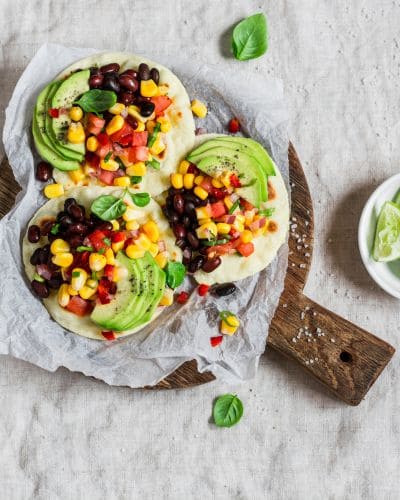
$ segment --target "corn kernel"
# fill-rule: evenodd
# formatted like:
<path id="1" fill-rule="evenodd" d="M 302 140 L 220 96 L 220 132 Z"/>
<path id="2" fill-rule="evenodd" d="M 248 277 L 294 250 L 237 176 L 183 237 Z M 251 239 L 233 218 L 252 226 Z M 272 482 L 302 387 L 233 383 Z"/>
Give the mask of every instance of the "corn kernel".
<path id="1" fill-rule="evenodd" d="M 169 306 L 173 304 L 173 290 L 169 288 L 166 288 L 164 294 L 159 303 L 160 306 Z"/>
<path id="2" fill-rule="evenodd" d="M 141 248 L 140 248 L 135 244 L 131 244 L 127 246 L 126 251 L 127 256 L 132 259 L 142 258 L 144 256 L 145 252 L 145 250 Z"/>
<path id="3" fill-rule="evenodd" d="M 135 241 L 136 246 L 137 246 L 145 251 L 148 250 L 149 250 L 150 247 L 152 242 L 151 241 L 146 234 L 142 233 L 141 233 L 137 239 Z"/>
<path id="4" fill-rule="evenodd" d="M 116 102 L 113 106 L 108 109 L 108 112 L 112 114 L 117 115 L 121 114 L 124 110 L 125 108 L 124 104 Z"/>
<path id="5" fill-rule="evenodd" d="M 138 229 L 139 229 L 139 223 L 135 220 L 131 220 L 127 222 L 126 221 L 126 226 L 125 226 L 128 231 L 134 231 Z"/>
<path id="6" fill-rule="evenodd" d="M 142 130 L 134 129 L 137 131 L 143 131 L 145 130 L 145 126 L 144 123 L 146 120 L 140 113 L 140 108 L 134 105 L 129 105 L 127 109 L 128 110 L 128 114 L 137 120 L 138 120 L 138 124 L 142 123 L 143 124 L 143 128 Z"/>
<path id="7" fill-rule="evenodd" d="M 182 160 L 180 163 L 179 168 L 179 173 L 184 174 L 186 174 L 191 163 L 186 160 Z"/>
<path id="8" fill-rule="evenodd" d="M 74 106 L 70 109 L 69 114 L 70 119 L 76 122 L 82 119 L 83 115 L 83 113 L 82 109 L 78 106 Z"/>
<path id="9" fill-rule="evenodd" d="M 119 115 L 115 115 L 107 125 L 106 127 L 106 131 L 107 135 L 111 135 L 121 130 L 125 123 L 125 121 L 123 117 Z"/>
<path id="10" fill-rule="evenodd" d="M 142 227 L 142 229 L 153 243 L 157 242 L 159 240 L 160 234 L 159 229 L 157 225 L 154 221 L 147 221 Z"/>
<path id="11" fill-rule="evenodd" d="M 70 300 L 70 295 L 68 292 L 69 285 L 65 283 L 60 286 L 60 287 L 58 291 L 57 297 L 59 305 L 62 307 L 66 307 L 68 304 Z"/>
<path id="12" fill-rule="evenodd" d="M 77 184 L 85 179 L 86 176 L 82 168 L 80 166 L 77 170 L 69 171 L 68 174 L 71 180 L 76 184 Z"/>
<path id="13" fill-rule="evenodd" d="M 158 87 L 156 83 L 151 79 L 148 80 L 141 80 L 140 85 L 140 94 L 144 97 L 152 97 L 158 94 Z"/>
<path id="14" fill-rule="evenodd" d="M 53 183 L 55 184 L 50 184 L 46 186 L 45 185 L 44 192 L 45 196 L 50 199 L 62 196 L 64 193 L 64 189 L 62 184 L 61 184 Z"/>
<path id="15" fill-rule="evenodd" d="M 95 152 L 97 149 L 99 145 L 98 138 L 97 140 L 96 136 L 89 136 L 86 142 L 86 146 L 87 150 L 91 152 Z"/>
<path id="16" fill-rule="evenodd" d="M 104 170 L 113 172 L 118 170 L 119 168 L 119 163 L 111 158 L 107 160 L 109 161 L 105 161 L 103 158 L 100 162 L 100 167 Z"/>
<path id="17" fill-rule="evenodd" d="M 231 185 L 230 178 L 232 174 L 233 173 L 229 171 L 225 171 L 220 177 L 219 179 L 225 187 L 229 188 Z"/>
<path id="18" fill-rule="evenodd" d="M 232 225 L 232 226 L 236 231 L 242 233 L 244 230 L 244 224 L 241 222 L 237 220 L 236 219 Z"/>
<path id="19" fill-rule="evenodd" d="M 212 219 L 208 217 L 209 218 L 206 218 L 198 219 L 198 223 L 199 225 L 203 225 L 208 223 L 213 222 Z"/>
<path id="20" fill-rule="evenodd" d="M 217 234 L 217 227 L 215 223 L 211 221 L 201 225 L 201 226 L 196 229 L 196 233 L 198 238 L 201 239 L 209 239 L 215 237 Z"/>
<path id="21" fill-rule="evenodd" d="M 118 220 L 115 219 L 111 221 L 112 226 L 113 230 L 114 231 L 118 231 L 120 229 L 120 225 L 118 221 Z"/>
<path id="22" fill-rule="evenodd" d="M 223 184 L 219 179 L 213 178 L 211 181 L 212 186 L 216 188 L 222 188 L 223 186 Z"/>
<path id="23" fill-rule="evenodd" d="M 161 126 L 160 128 L 161 132 L 166 133 L 168 133 L 170 130 L 172 125 L 169 119 L 164 117 L 159 117 L 157 120 L 158 124 L 159 122 Z"/>
<path id="24" fill-rule="evenodd" d="M 223 319 L 220 324 L 220 332 L 223 334 L 231 336 L 232 335 L 235 333 L 238 327 L 236 326 L 231 326 L 227 324 Z M 229 318 L 232 318 L 232 316 L 229 316 Z"/>
<path id="25" fill-rule="evenodd" d="M 78 295 L 79 292 L 73 289 L 71 285 L 68 285 L 68 292 L 70 296 L 74 296 Z"/>
<path id="26" fill-rule="evenodd" d="M 149 150 L 152 155 L 158 155 L 163 152 L 166 148 L 166 146 L 161 139 L 159 135 L 158 135 L 154 143 L 150 148 Z"/>
<path id="27" fill-rule="evenodd" d="M 194 184 L 194 179 L 195 175 L 191 173 L 188 173 L 184 174 L 183 182 L 185 190 L 186 189 L 192 189 Z"/>
<path id="28" fill-rule="evenodd" d="M 229 196 L 225 196 L 223 201 L 224 201 L 225 206 L 229 209 L 228 210 L 233 206 L 233 202 L 232 202 L 230 197 Z"/>
<path id="29" fill-rule="evenodd" d="M 196 185 L 200 185 L 204 180 L 204 176 L 203 175 L 199 175 L 194 178 L 194 182 Z"/>
<path id="30" fill-rule="evenodd" d="M 130 177 L 128 176 L 123 176 L 115 178 L 113 182 L 115 186 L 124 187 L 129 187 L 131 183 L 130 181 Z"/>
<path id="31" fill-rule="evenodd" d="M 170 176 L 172 186 L 176 189 L 181 189 L 183 186 L 183 175 L 178 173 L 171 174 L 171 178 Z"/>
<path id="32" fill-rule="evenodd" d="M 109 265 L 114 265 L 115 263 L 115 257 L 112 248 L 108 248 L 105 252 L 104 255 L 106 259 L 106 264 Z"/>
<path id="33" fill-rule="evenodd" d="M 70 246 L 65 240 L 58 238 L 51 243 L 50 250 L 53 255 L 60 253 L 65 253 L 70 251 Z"/>
<path id="34" fill-rule="evenodd" d="M 255 211 L 253 210 L 248 210 L 250 211 L 245 211 L 244 215 L 245 217 L 245 223 L 246 225 L 250 225 L 253 221 L 254 219 Z"/>
<path id="35" fill-rule="evenodd" d="M 83 126 L 81 122 L 72 122 L 69 126 L 67 136 L 69 142 L 75 144 L 83 143 L 85 140 L 85 132 Z"/>
<path id="36" fill-rule="evenodd" d="M 122 250 L 124 248 L 125 242 L 126 241 L 119 241 L 121 242 L 116 242 L 112 243 L 111 247 L 113 251 L 115 254 Z"/>
<path id="37" fill-rule="evenodd" d="M 236 213 L 236 220 L 241 223 L 244 224 L 245 222 L 245 218 L 243 214 L 242 213 L 238 213 L 237 215 Z"/>
<path id="38" fill-rule="evenodd" d="M 208 196 L 208 192 L 200 186 L 196 186 L 196 188 L 194 188 L 194 194 L 200 198 L 201 200 L 205 200 Z"/>
<path id="39" fill-rule="evenodd" d="M 99 271 L 103 269 L 107 263 L 107 259 L 106 259 L 105 255 L 104 255 L 97 253 L 91 253 L 89 257 L 89 266 L 92 271 Z"/>
<path id="40" fill-rule="evenodd" d="M 72 289 L 79 291 L 85 284 L 88 277 L 87 273 L 84 269 L 80 268 L 75 268 L 72 270 L 71 285 Z"/>
<path id="41" fill-rule="evenodd" d="M 207 219 L 210 217 L 210 213 L 208 207 L 198 207 L 194 210 L 196 211 L 196 215 L 198 220 L 203 219 Z"/>
<path id="42" fill-rule="evenodd" d="M 216 224 L 217 228 L 218 234 L 229 234 L 229 233 L 231 229 L 231 225 L 226 223 L 218 223 Z"/>
<path id="43" fill-rule="evenodd" d="M 52 257 L 52 262 L 56 265 L 62 267 L 68 267 L 72 264 L 73 260 L 73 256 L 72 253 L 66 252 L 61 252 L 63 253 L 58 253 Z"/>
<path id="44" fill-rule="evenodd" d="M 156 123 L 154 120 L 150 120 L 146 122 L 146 130 L 150 133 L 148 134 L 152 134 L 154 130 Z"/>
<path id="45" fill-rule="evenodd" d="M 85 285 L 79 290 L 79 294 L 81 298 L 86 300 L 91 298 L 96 292 L 96 290 L 95 290 L 90 287 Z"/>
<path id="46" fill-rule="evenodd" d="M 93 279 L 88 279 L 86 283 L 86 287 L 87 286 L 91 288 L 96 291 L 98 287 L 98 281 Z"/>
<path id="47" fill-rule="evenodd" d="M 245 230 L 241 233 L 240 238 L 243 243 L 248 243 L 252 241 L 253 237 L 253 236 L 252 232 L 248 230 Z"/>
<path id="48" fill-rule="evenodd" d="M 193 99 L 191 103 L 191 109 L 194 114 L 200 118 L 204 118 L 207 114 L 207 108 L 205 104 L 200 101 L 196 99 Z"/>
<path id="49" fill-rule="evenodd" d="M 127 175 L 132 176 L 138 176 L 142 177 L 146 174 L 147 168 L 144 162 L 136 162 L 129 166 L 126 170 Z"/>
<path id="50" fill-rule="evenodd" d="M 127 222 L 131 221 L 136 219 L 137 215 L 137 210 L 134 209 L 130 207 L 127 207 L 127 208 L 123 215 L 122 216 L 123 220 L 124 220 Z"/>
<path id="51" fill-rule="evenodd" d="M 136 132 L 140 132 L 145 131 L 145 125 L 144 123 L 139 121 L 138 124 L 137 128 L 135 130 Z"/>
<path id="52" fill-rule="evenodd" d="M 155 258 L 159 252 L 159 248 L 157 244 L 155 243 L 151 243 L 150 248 L 148 250 L 150 254 L 151 254 L 153 258 Z"/>
<path id="53" fill-rule="evenodd" d="M 83 166 L 83 170 L 86 176 L 90 176 L 91 174 L 95 173 L 95 169 L 89 165 L 89 164 L 85 162 Z"/>
<path id="54" fill-rule="evenodd" d="M 163 269 L 166 265 L 168 260 L 167 256 L 167 252 L 160 252 L 155 258 L 155 260 L 161 269 Z"/>

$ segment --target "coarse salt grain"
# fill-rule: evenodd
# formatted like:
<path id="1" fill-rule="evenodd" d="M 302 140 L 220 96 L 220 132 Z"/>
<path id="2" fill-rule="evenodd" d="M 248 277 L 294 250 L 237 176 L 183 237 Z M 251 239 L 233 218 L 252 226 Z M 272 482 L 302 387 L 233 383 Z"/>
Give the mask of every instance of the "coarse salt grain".
<path id="1" fill-rule="evenodd" d="M 329 340 L 333 343 L 335 343 L 335 340 L 336 339 L 332 338 Z"/>
<path id="2" fill-rule="evenodd" d="M 306 268 L 306 264 L 299 264 L 299 268 L 303 268 L 301 269 Z"/>

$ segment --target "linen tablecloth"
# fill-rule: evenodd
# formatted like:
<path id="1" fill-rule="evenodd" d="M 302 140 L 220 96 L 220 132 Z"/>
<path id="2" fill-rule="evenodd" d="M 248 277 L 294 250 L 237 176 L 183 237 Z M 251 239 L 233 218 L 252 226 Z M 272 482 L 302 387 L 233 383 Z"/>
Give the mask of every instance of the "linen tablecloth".
<path id="1" fill-rule="evenodd" d="M 353 409 L 336 400 L 297 367 L 270 351 L 263 357 L 256 379 L 246 385 L 229 387 L 216 383 L 186 391 L 144 392 L 112 387 L 62 369 L 53 374 L 9 357 L 0 357 L 0 463 L 1 499 L 125 499 L 129 498 L 306 499 L 395 499 L 399 498 L 400 434 L 399 360 L 395 357 L 361 405 Z M 357 226 L 361 208 L 376 185 L 399 170 L 400 3 L 390 0 L 298 0 L 266 1 L 246 0 L 149 1 L 0 0 L 0 124 L 4 123 L 4 111 L 19 75 L 41 44 L 48 41 L 69 45 L 121 50 L 143 54 L 155 59 L 175 54 L 232 68 L 246 64 L 251 92 L 251 73 L 274 74 L 284 81 L 291 119 L 291 137 L 301 158 L 313 195 L 316 227 L 314 256 L 306 292 L 311 298 L 398 346 L 400 330 L 399 303 L 375 286 L 361 265 L 356 242 Z M 229 35 L 233 24 L 258 10 L 267 14 L 270 33 L 270 49 L 265 57 L 245 63 L 236 61 L 229 56 Z M 230 429 L 217 429 L 210 421 L 213 398 L 228 391 L 239 393 L 246 411 L 240 424 Z"/>

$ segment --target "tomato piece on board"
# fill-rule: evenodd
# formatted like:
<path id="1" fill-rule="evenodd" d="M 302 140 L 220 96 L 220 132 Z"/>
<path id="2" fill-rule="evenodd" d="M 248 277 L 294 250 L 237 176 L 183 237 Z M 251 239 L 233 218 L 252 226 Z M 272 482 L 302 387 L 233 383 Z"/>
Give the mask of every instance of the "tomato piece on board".
<path id="1" fill-rule="evenodd" d="M 67 306 L 66 307 L 67 310 L 72 313 L 82 317 L 87 315 L 91 313 L 93 309 L 93 307 L 91 303 L 86 300 L 82 299 L 80 296 L 76 295 L 71 297 L 69 302 Z"/>
<path id="2" fill-rule="evenodd" d="M 232 118 L 229 123 L 228 128 L 230 133 L 236 133 L 240 131 L 240 123 L 238 119 L 236 118 Z"/>
<path id="3" fill-rule="evenodd" d="M 200 284 L 198 288 L 198 294 L 201 296 L 205 296 L 207 294 L 210 287 L 209 285 L 204 284 Z"/>
<path id="4" fill-rule="evenodd" d="M 182 304 L 186 303 L 189 297 L 189 294 L 187 292 L 183 291 L 179 293 L 176 299 L 176 302 L 180 303 L 178 304 Z"/>
<path id="5" fill-rule="evenodd" d="M 108 340 L 115 340 L 116 338 L 115 333 L 112 331 L 102 331 L 101 334 L 104 335 L 102 336 Z"/>
<path id="6" fill-rule="evenodd" d="M 220 336 L 212 337 L 210 338 L 210 342 L 212 347 L 215 347 L 221 344 L 223 340 L 223 336 L 221 334 Z"/>
<path id="7" fill-rule="evenodd" d="M 171 105 L 172 101 L 168 96 L 156 96 L 149 99 L 155 106 L 155 112 L 156 116 L 158 116 L 162 113 Z"/>
<path id="8" fill-rule="evenodd" d="M 134 130 L 132 126 L 128 124 L 125 120 L 125 122 L 121 129 L 114 133 L 109 136 L 112 142 L 120 142 L 121 138 L 129 134 L 133 134 Z"/>

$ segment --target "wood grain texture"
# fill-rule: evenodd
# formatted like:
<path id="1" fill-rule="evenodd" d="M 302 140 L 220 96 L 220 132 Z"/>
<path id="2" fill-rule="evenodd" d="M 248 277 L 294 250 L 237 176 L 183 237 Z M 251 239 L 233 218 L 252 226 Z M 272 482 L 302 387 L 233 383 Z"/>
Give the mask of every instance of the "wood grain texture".
<path id="1" fill-rule="evenodd" d="M 358 405 L 394 354 L 394 348 L 382 340 L 352 324 L 348 321 L 318 305 L 306 297 L 303 292 L 311 261 L 313 242 L 313 213 L 311 197 L 302 167 L 293 145 L 290 143 L 289 152 L 290 178 L 292 193 L 291 227 L 289 241 L 290 252 L 284 291 L 270 327 L 267 345 L 298 363 L 342 400 L 352 405 Z M 198 373 L 196 361 L 190 361 L 185 363 L 154 387 L 148 387 L 144 389 L 167 389 L 186 388 L 212 381 L 214 377 L 210 372 Z M 20 189 L 16 182 L 6 159 L 1 162 L 0 193 L 0 216 L 4 215 L 11 209 L 16 195 Z"/>

